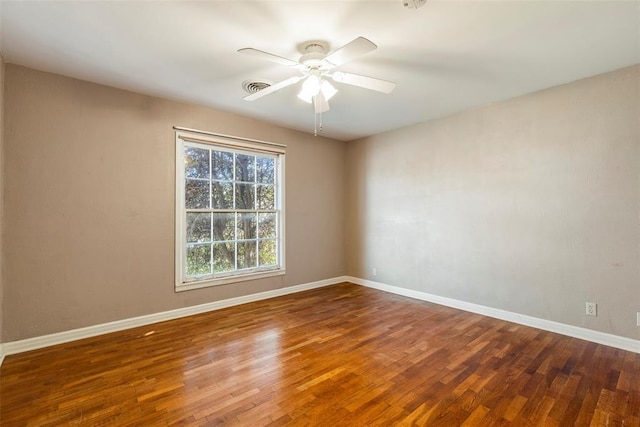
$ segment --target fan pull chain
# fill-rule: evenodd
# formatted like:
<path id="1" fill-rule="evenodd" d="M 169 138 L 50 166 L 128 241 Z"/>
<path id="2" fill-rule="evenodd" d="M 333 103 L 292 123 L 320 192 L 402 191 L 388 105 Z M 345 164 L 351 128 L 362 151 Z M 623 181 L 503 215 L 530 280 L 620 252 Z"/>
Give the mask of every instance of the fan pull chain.
<path id="1" fill-rule="evenodd" d="M 314 113 L 314 136 L 318 136 L 318 132 L 322 131 L 323 124 L 322 117 L 322 113 Z M 318 120 L 319 117 L 319 122 Z"/>

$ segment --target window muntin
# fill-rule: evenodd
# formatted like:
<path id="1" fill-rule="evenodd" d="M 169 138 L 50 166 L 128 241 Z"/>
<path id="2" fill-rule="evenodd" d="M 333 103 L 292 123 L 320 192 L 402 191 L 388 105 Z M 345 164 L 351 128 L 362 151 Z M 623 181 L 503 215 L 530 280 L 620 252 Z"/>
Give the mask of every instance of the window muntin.
<path id="1" fill-rule="evenodd" d="M 178 158 L 177 216 L 180 224 L 176 228 L 180 243 L 177 265 L 177 279 L 176 288 L 179 290 L 232 282 L 263 275 L 284 274 L 283 227 L 283 201 L 282 182 L 284 154 L 244 148 L 230 147 L 227 140 L 224 144 L 197 142 L 178 136 L 177 154 Z"/>

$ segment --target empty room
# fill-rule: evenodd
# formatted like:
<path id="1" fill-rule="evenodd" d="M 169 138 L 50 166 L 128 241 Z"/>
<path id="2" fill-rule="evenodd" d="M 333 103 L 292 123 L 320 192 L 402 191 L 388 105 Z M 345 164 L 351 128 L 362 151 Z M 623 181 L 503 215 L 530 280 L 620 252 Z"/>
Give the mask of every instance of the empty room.
<path id="1" fill-rule="evenodd" d="M 505 0 L 179 1 L 0 1 L 0 426 L 411 426 L 640 426 L 640 2 L 636 0 L 552 1 Z"/>

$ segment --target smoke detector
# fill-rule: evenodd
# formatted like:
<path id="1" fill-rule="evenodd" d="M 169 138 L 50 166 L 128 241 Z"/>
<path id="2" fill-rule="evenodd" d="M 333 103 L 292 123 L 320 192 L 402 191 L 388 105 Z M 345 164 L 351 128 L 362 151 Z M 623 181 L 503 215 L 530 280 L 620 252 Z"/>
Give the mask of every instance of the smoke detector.
<path id="1" fill-rule="evenodd" d="M 410 8 L 417 9 L 423 6 L 426 2 L 426 0 L 402 0 L 404 8 L 405 7 Z"/>

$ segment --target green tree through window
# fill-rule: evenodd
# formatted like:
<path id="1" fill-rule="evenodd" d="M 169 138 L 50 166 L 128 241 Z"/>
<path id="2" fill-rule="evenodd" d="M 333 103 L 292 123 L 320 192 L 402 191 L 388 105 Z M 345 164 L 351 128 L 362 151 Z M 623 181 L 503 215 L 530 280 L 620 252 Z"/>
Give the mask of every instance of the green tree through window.
<path id="1" fill-rule="evenodd" d="M 280 157 L 276 154 L 251 151 L 184 141 L 182 146 L 183 174 L 183 239 L 185 259 L 182 266 L 184 282 L 272 270 L 281 268 L 280 254 L 281 236 L 281 208 L 279 174 Z"/>

